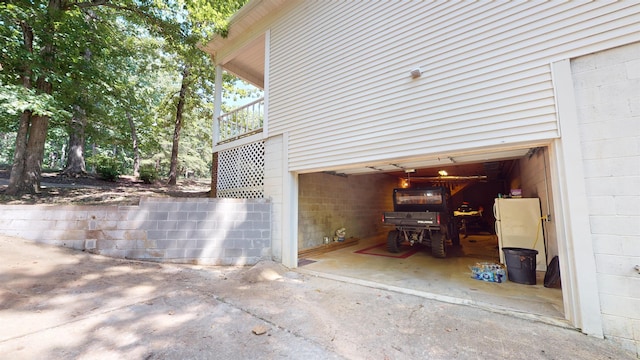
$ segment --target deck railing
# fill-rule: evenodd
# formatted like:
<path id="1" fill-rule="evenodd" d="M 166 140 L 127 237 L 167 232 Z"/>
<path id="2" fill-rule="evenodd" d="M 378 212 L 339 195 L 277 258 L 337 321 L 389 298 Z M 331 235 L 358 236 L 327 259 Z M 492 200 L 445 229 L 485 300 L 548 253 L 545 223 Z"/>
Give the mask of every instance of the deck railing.
<path id="1" fill-rule="evenodd" d="M 219 116 L 218 121 L 219 137 L 217 142 L 220 143 L 232 141 L 242 137 L 248 136 L 262 131 L 264 123 L 264 98 L 261 98 L 234 110 Z"/>

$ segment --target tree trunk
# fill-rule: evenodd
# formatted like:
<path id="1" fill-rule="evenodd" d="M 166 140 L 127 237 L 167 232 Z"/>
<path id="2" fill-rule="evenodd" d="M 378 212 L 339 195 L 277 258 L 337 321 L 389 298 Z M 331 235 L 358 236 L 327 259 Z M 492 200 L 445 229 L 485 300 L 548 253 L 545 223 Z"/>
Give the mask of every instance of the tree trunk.
<path id="1" fill-rule="evenodd" d="M 27 110 L 22 113 L 20 119 L 19 127 L 16 138 L 14 157 L 7 190 L 7 194 L 11 195 L 15 195 L 23 192 L 23 184 L 24 180 L 22 176 L 25 169 L 25 164 L 26 152 L 29 130 L 31 123 L 31 112 Z M 29 24 L 22 22 L 21 27 L 23 38 L 25 48 L 31 53 L 33 52 L 33 30 Z M 28 65 L 25 65 L 22 76 L 22 85 L 29 90 L 31 87 L 31 78 L 32 72 Z"/>
<path id="2" fill-rule="evenodd" d="M 69 151 L 67 155 L 67 159 L 66 166 L 62 173 L 63 175 L 77 177 L 86 174 L 86 168 L 84 156 L 85 136 L 85 130 L 87 119 L 86 112 L 79 106 L 75 104 L 73 118 L 72 118 L 69 130 Z"/>
<path id="3" fill-rule="evenodd" d="M 77 177 L 86 174 L 86 167 L 84 155 L 85 139 L 85 130 L 87 122 L 87 117 L 85 109 L 79 105 L 74 105 L 74 110 L 69 129 L 69 149 L 66 166 L 62 173 L 67 176 Z M 85 61 L 90 62 L 92 53 L 89 49 L 85 49 L 84 56 Z M 87 94 L 86 89 L 82 92 L 80 103 L 87 100 Z M 89 17 L 86 17 L 85 21 L 89 21 Z"/>
<path id="4" fill-rule="evenodd" d="M 31 116 L 31 125 L 29 133 L 29 137 L 27 142 L 26 151 L 25 166 L 22 177 L 23 181 L 22 191 L 30 193 L 40 193 L 40 184 L 42 163 L 44 155 L 44 148 L 48 127 L 49 117 L 45 116 Z"/>
<path id="5" fill-rule="evenodd" d="M 10 185 L 7 190 L 7 194 L 38 193 L 40 189 L 41 168 L 44 155 L 44 146 L 47 133 L 49 118 L 45 116 L 22 113 L 19 132 L 25 130 L 26 136 L 19 135 L 16 140 L 16 150 L 14 158 L 14 165 L 11 172 Z M 62 9 L 61 0 L 49 0 L 47 11 L 49 15 L 46 34 L 43 38 L 45 42 L 41 51 L 42 61 L 49 66 L 53 66 L 55 58 L 55 50 L 53 41 L 55 32 L 55 24 L 57 16 Z M 50 70 L 44 69 L 36 81 L 38 93 L 52 94 L 52 85 L 48 80 Z M 25 48 L 32 53 L 34 36 L 32 28 L 24 22 L 21 25 Z M 25 80 L 32 75 L 27 63 L 23 76 L 23 83 L 25 87 L 31 84 L 31 80 Z M 26 144 L 23 152 L 21 147 L 23 140 Z"/>
<path id="6" fill-rule="evenodd" d="M 59 163 L 57 165 L 58 168 L 63 168 L 65 165 L 65 160 L 67 157 L 67 150 L 66 152 L 67 147 L 66 144 L 62 144 L 61 146 L 60 153 L 61 154 L 59 158 L 58 159 Z"/>
<path id="7" fill-rule="evenodd" d="M 18 162 L 24 162 L 24 166 L 21 172 L 16 171 L 18 178 L 9 181 L 16 185 L 6 191 L 10 194 L 35 193 L 40 193 L 40 184 L 42 164 L 44 156 L 44 149 L 48 127 L 49 117 L 40 115 L 31 115 L 29 124 L 25 150 Z M 40 80 L 37 87 L 41 92 L 50 94 L 52 90 L 50 83 L 44 80 Z M 15 174 L 12 168 L 12 176 Z"/>
<path id="8" fill-rule="evenodd" d="M 179 141 L 182 124 L 184 107 L 188 85 L 189 66 L 185 66 L 182 75 L 182 80 L 181 89 L 179 95 L 179 100 L 177 106 L 173 139 L 173 144 L 170 165 L 168 184 L 171 185 L 176 185 L 177 179 L 178 153 L 179 145 Z"/>
<path id="9" fill-rule="evenodd" d="M 140 159 L 136 127 L 131 114 L 127 111 L 127 117 L 131 130 L 132 143 L 133 147 L 134 156 L 133 167 L 133 171 L 134 177 L 139 177 Z"/>
<path id="10" fill-rule="evenodd" d="M 8 187 L 6 192 L 10 195 L 15 195 L 23 192 L 22 175 L 25 168 L 25 157 L 30 123 L 31 123 L 31 111 L 26 111 L 21 114 L 19 127 L 16 138 L 14 157 Z"/>

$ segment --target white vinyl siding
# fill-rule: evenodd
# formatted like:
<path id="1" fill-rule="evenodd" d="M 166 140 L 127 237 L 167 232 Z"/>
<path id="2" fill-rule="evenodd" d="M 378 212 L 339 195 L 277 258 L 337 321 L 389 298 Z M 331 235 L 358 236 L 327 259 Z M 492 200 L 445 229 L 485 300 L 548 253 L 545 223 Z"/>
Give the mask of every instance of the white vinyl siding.
<path id="1" fill-rule="evenodd" d="M 289 170 L 304 172 L 357 163 L 370 163 L 486 147 L 545 141 L 559 137 L 550 65 L 554 61 L 640 40 L 640 3 L 630 2 L 470 2 L 346 1 L 306 1 L 286 15 L 271 28 L 269 87 L 269 135 L 289 132 Z M 418 66 L 424 71 L 421 78 L 411 79 L 409 72 Z"/>

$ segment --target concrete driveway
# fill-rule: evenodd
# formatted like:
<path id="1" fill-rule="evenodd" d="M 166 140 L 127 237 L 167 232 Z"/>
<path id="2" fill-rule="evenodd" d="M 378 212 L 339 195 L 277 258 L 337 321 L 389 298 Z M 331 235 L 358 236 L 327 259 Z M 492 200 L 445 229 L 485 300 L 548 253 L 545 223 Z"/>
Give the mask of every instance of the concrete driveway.
<path id="1" fill-rule="evenodd" d="M 7 359 L 332 359 L 539 359 L 633 359 L 637 357 L 608 341 L 587 336 L 574 330 L 471 307 L 440 302 L 419 297 L 287 270 L 277 263 L 265 262 L 250 268 L 210 267 L 156 264 L 106 258 L 72 250 L 36 244 L 20 239 L 0 236 L 0 358 Z"/>

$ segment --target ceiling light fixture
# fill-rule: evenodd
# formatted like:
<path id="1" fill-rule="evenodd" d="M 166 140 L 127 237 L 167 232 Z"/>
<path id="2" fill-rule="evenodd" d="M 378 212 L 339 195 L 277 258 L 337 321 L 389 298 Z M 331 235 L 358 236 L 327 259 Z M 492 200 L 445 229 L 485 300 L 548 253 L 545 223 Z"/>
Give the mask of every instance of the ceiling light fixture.
<path id="1" fill-rule="evenodd" d="M 415 173 L 417 171 L 414 169 L 406 169 L 404 170 L 407 175 L 407 178 L 402 187 L 405 188 L 407 188 L 411 186 L 411 173 Z"/>
<path id="2" fill-rule="evenodd" d="M 443 170 L 439 170 L 438 173 L 441 176 L 446 176 L 448 175 L 447 171 Z"/>

